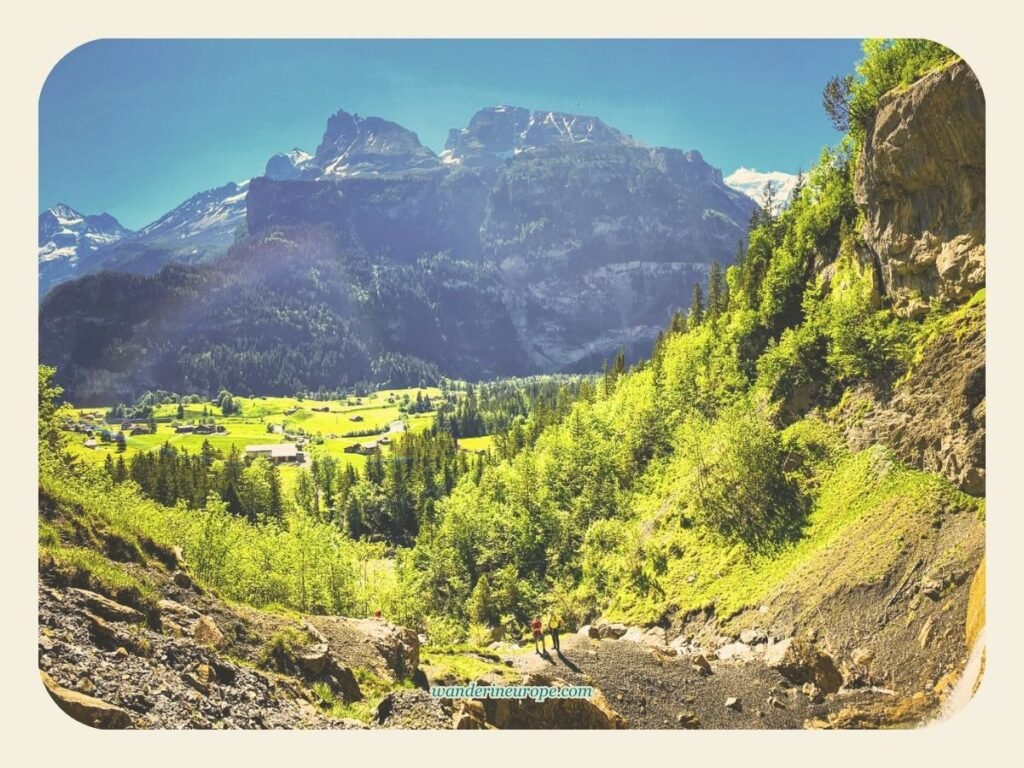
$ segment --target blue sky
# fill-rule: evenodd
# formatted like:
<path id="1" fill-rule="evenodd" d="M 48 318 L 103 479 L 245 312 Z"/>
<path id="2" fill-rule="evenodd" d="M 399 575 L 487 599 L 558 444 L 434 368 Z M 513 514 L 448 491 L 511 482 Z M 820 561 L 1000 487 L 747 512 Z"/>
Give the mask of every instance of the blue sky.
<path id="1" fill-rule="evenodd" d="M 839 139 L 821 108 L 821 88 L 831 75 L 851 71 L 861 52 L 856 40 L 103 40 L 77 48 L 55 65 L 40 95 L 40 210 L 62 201 L 85 213 L 110 212 L 130 228 L 142 227 L 197 191 L 260 174 L 269 156 L 296 146 L 314 152 L 329 115 L 338 109 L 391 119 L 418 133 L 421 142 L 440 152 L 450 127 L 463 127 L 477 109 L 497 103 L 594 115 L 650 145 L 695 149 L 727 174 L 739 167 L 793 172 L 814 162 L 823 146 Z"/>

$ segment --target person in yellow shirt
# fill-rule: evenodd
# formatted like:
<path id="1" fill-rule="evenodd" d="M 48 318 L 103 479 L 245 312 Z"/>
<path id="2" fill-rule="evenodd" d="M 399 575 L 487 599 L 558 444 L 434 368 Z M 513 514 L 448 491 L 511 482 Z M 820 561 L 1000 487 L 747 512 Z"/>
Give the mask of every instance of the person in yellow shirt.
<path id="1" fill-rule="evenodd" d="M 547 618 L 547 626 L 550 633 L 553 647 L 556 653 L 560 653 L 560 640 L 559 636 L 562 628 L 562 619 L 556 611 L 551 611 Z"/>

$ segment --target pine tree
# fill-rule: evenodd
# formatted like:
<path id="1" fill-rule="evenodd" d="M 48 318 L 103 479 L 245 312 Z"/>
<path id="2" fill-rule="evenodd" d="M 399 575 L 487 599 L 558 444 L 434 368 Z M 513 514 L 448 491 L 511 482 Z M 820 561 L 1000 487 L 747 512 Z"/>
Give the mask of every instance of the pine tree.
<path id="1" fill-rule="evenodd" d="M 704 303 L 703 291 L 699 283 L 694 283 L 688 321 L 688 327 L 694 327 L 698 326 L 703 322 L 705 310 Z"/>
<path id="2" fill-rule="evenodd" d="M 719 315 L 724 309 L 722 305 L 724 280 L 721 267 L 717 261 L 713 261 L 709 270 L 708 284 L 707 313 L 709 318 L 713 319 Z"/>

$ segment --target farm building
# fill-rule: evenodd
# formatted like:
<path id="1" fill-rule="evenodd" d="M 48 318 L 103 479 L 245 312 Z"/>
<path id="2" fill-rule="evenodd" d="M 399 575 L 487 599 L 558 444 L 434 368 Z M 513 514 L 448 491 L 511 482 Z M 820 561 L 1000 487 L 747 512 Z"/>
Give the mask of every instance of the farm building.
<path id="1" fill-rule="evenodd" d="M 83 444 L 85 448 L 95 449 L 98 444 L 97 440 L 94 438 L 90 438 L 85 440 Z"/>
<path id="2" fill-rule="evenodd" d="M 249 458 L 263 457 L 276 464 L 285 463 L 300 463 L 304 461 L 304 454 L 298 450 L 298 446 L 293 443 L 250 445 L 245 447 L 245 455 Z"/>
<path id="3" fill-rule="evenodd" d="M 194 432 L 196 429 L 196 427 L 192 425 L 180 425 L 175 428 L 175 433 L 180 434 L 185 434 Z"/>
<path id="4" fill-rule="evenodd" d="M 363 416 L 357 414 L 351 417 L 350 416 L 350 421 L 355 422 L 360 422 L 364 421 L 364 420 Z"/>
<path id="5" fill-rule="evenodd" d="M 310 409 L 314 412 L 318 412 L 329 413 L 330 411 L 329 406 L 324 406 L 320 407 L 313 407 Z"/>
<path id="6" fill-rule="evenodd" d="M 380 443 L 377 441 L 351 445 L 344 448 L 344 452 L 362 455 L 371 455 L 380 451 Z"/>

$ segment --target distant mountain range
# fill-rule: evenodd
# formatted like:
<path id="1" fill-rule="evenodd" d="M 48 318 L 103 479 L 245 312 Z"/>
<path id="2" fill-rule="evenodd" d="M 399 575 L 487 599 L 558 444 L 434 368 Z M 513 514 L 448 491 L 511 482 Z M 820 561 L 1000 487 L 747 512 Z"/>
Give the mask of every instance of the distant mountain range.
<path id="1" fill-rule="evenodd" d="M 68 391 L 90 398 L 124 397 L 147 388 L 274 393 L 371 381 L 419 380 L 442 374 L 468 378 L 538 372 L 594 369 L 622 347 L 634 355 L 643 353 L 674 310 L 688 305 L 693 284 L 704 281 L 711 261 L 728 264 L 744 236 L 754 202 L 730 186 L 697 152 L 646 146 L 595 117 L 498 106 L 477 111 L 465 128 L 452 130 L 440 155 L 420 143 L 415 133 L 391 121 L 339 112 L 331 116 L 315 153 L 296 148 L 271 157 L 262 176 L 199 194 L 138 232 L 126 232 L 110 217 L 97 217 L 95 250 L 84 222 L 58 242 L 40 228 L 41 249 L 66 268 L 41 278 L 41 291 L 67 280 L 48 294 L 41 307 L 41 357 L 60 366 Z"/>
<path id="2" fill-rule="evenodd" d="M 234 242 L 236 231 L 245 224 L 247 180 L 240 183 L 230 182 L 220 187 L 196 194 L 154 222 L 136 231 L 127 230 L 110 214 L 84 215 L 67 205 L 59 204 L 39 214 L 39 290 L 41 296 L 61 282 L 105 269 L 146 274 L 152 274 L 170 262 L 195 263 L 220 253 Z"/>

